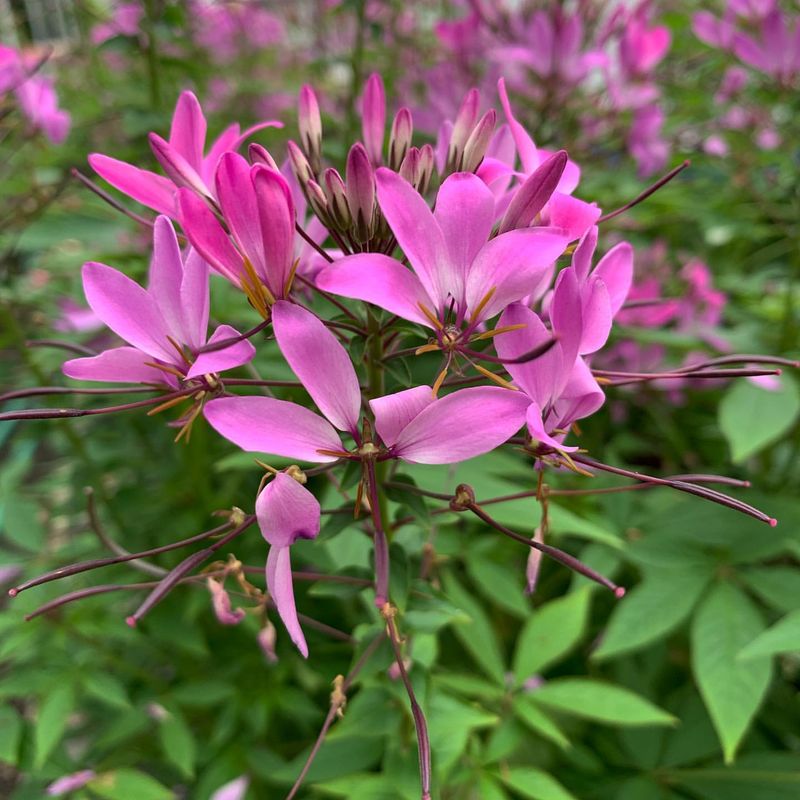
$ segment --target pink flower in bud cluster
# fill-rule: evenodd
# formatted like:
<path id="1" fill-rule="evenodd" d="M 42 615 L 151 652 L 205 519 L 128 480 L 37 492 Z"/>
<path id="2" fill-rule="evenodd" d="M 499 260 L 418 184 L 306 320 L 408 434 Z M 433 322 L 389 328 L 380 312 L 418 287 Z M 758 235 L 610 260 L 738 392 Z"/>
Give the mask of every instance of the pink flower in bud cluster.
<path id="1" fill-rule="evenodd" d="M 97 775 L 93 770 L 87 769 L 61 777 L 49 785 L 46 790 L 48 796 L 59 797 L 78 790 L 94 779 Z"/>

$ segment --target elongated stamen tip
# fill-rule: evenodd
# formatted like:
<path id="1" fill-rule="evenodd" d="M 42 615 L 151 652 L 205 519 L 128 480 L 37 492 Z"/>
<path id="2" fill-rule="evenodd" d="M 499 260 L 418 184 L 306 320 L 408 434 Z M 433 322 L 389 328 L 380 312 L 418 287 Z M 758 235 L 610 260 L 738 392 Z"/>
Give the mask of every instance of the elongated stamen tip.
<path id="1" fill-rule="evenodd" d="M 779 521 L 775 518 L 771 518 L 770 517 L 769 522 L 770 527 L 776 527 Z"/>
<path id="2" fill-rule="evenodd" d="M 132 628 L 136 628 L 137 626 L 137 620 L 135 616 L 131 615 L 127 617 L 125 621 L 128 626 Z"/>
<path id="3" fill-rule="evenodd" d="M 626 594 L 626 589 L 623 587 L 619 586 L 614 589 L 614 595 L 615 595 L 617 599 L 619 599 L 623 598 Z"/>
<path id="4" fill-rule="evenodd" d="M 19 592 L 20 591 L 16 588 L 12 588 L 7 591 L 8 596 L 12 598 L 16 597 Z"/>

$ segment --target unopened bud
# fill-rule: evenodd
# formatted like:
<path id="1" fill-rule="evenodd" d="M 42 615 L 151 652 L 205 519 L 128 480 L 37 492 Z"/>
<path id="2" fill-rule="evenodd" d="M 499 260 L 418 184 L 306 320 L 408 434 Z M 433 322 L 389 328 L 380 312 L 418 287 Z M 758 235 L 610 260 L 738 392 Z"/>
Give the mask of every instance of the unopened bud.
<path id="1" fill-rule="evenodd" d="M 374 172 L 366 150 L 360 143 L 356 143 L 350 150 L 347 160 L 346 169 L 346 191 L 348 203 L 353 220 L 355 237 L 363 243 L 370 238 L 373 212 L 375 205 L 375 185 Z"/>
<path id="2" fill-rule="evenodd" d="M 474 172 L 479 167 L 483 160 L 495 129 L 497 115 L 495 109 L 490 109 L 481 118 L 471 133 L 464 147 L 463 157 L 459 169 L 465 172 Z"/>
<path id="3" fill-rule="evenodd" d="M 248 148 L 248 153 L 251 164 L 262 164 L 278 172 L 280 171 L 279 167 L 269 152 L 262 145 L 255 143 L 251 143 Z"/>
<path id="4" fill-rule="evenodd" d="M 411 147 L 406 154 L 400 166 L 399 171 L 400 176 L 413 185 L 416 185 L 420 174 L 420 152 L 419 148 Z"/>
<path id="5" fill-rule="evenodd" d="M 499 233 L 504 233 L 511 230 L 528 227 L 549 200 L 555 190 L 567 164 L 567 153 L 562 150 L 552 155 L 533 172 L 518 189 L 507 210 L 500 224 Z"/>
<path id="6" fill-rule="evenodd" d="M 308 181 L 314 179 L 314 174 L 309 163 L 302 150 L 292 141 L 288 141 L 287 146 L 287 153 L 294 173 L 301 187 L 305 188 Z"/>
<path id="7" fill-rule="evenodd" d="M 310 162 L 314 175 L 319 172 L 321 161 L 322 127 L 318 101 L 312 88 L 308 85 L 304 85 L 300 90 L 298 114 L 298 122 L 302 149 Z"/>
<path id="8" fill-rule="evenodd" d="M 423 195 L 427 193 L 435 167 L 435 153 L 433 147 L 429 144 L 425 144 L 420 150 L 420 160 L 419 164 L 420 174 L 419 180 L 416 187 L 419 193 Z"/>
<path id="9" fill-rule="evenodd" d="M 271 622 L 267 620 L 264 626 L 259 632 L 257 636 L 258 643 L 266 660 L 270 663 L 276 663 L 278 659 L 275 648 L 277 635 L 275 627 Z"/>
<path id="10" fill-rule="evenodd" d="M 392 125 L 389 142 L 388 164 L 391 169 L 397 171 L 402 163 L 411 145 L 413 134 L 413 118 L 410 110 L 404 107 L 397 112 Z"/>
<path id="11" fill-rule="evenodd" d="M 330 216 L 326 197 L 324 192 L 317 182 L 313 180 L 309 180 L 306 185 L 306 192 L 309 204 L 316 215 L 327 227 L 330 222 Z"/>
<path id="12" fill-rule="evenodd" d="M 341 231 L 348 231 L 353 223 L 347 199 L 345 184 L 338 171 L 332 168 L 328 168 L 324 172 L 323 177 L 324 187 L 331 216 Z"/>
<path id="13" fill-rule="evenodd" d="M 474 491 L 470 485 L 466 484 L 459 484 L 456 488 L 454 496 L 451 500 L 449 505 L 451 510 L 456 511 L 463 511 L 475 504 L 476 500 Z"/>
<path id="14" fill-rule="evenodd" d="M 383 82 L 378 73 L 372 73 L 368 79 L 365 86 L 362 104 L 362 129 L 365 148 L 373 166 L 378 167 L 382 162 L 382 155 L 386 116 L 385 92 Z"/>
<path id="15" fill-rule="evenodd" d="M 457 114 L 453 127 L 448 148 L 446 172 L 454 171 L 455 166 L 461 159 L 466 142 L 475 126 L 478 117 L 480 98 L 478 90 L 474 88 L 467 93 Z"/>

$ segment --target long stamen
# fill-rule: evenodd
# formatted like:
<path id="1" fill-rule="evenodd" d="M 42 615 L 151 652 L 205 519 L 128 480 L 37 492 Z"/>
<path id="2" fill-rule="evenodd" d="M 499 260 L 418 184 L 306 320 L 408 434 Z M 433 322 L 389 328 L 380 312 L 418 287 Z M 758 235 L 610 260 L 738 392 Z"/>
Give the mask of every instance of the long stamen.
<path id="1" fill-rule="evenodd" d="M 434 314 L 431 310 L 427 308 L 422 302 L 417 304 L 419 308 L 435 328 L 440 331 L 444 330 L 443 324 L 441 322 Z"/>
<path id="2" fill-rule="evenodd" d="M 522 329 L 528 326 L 524 323 L 504 326 L 472 336 L 470 339 L 471 342 L 489 339 L 504 333 Z"/>
<path id="3" fill-rule="evenodd" d="M 689 166 L 691 162 L 689 160 L 685 160 L 629 202 L 617 209 L 599 218 L 596 224 L 603 223 L 620 215 L 644 201 L 669 182 Z"/>

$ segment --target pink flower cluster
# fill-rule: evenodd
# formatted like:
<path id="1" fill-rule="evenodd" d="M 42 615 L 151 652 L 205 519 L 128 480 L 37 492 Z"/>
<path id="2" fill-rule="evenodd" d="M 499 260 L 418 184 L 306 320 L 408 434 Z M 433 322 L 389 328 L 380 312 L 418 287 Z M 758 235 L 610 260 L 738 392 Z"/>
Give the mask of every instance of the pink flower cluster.
<path id="1" fill-rule="evenodd" d="M 0 103 L 13 94 L 20 111 L 27 121 L 30 131 L 36 133 L 41 132 L 52 144 L 61 144 L 67 137 L 71 122 L 70 114 L 59 107 L 53 79 L 47 76 L 36 74 L 41 64 L 40 59 L 9 46 L 0 44 Z"/>

